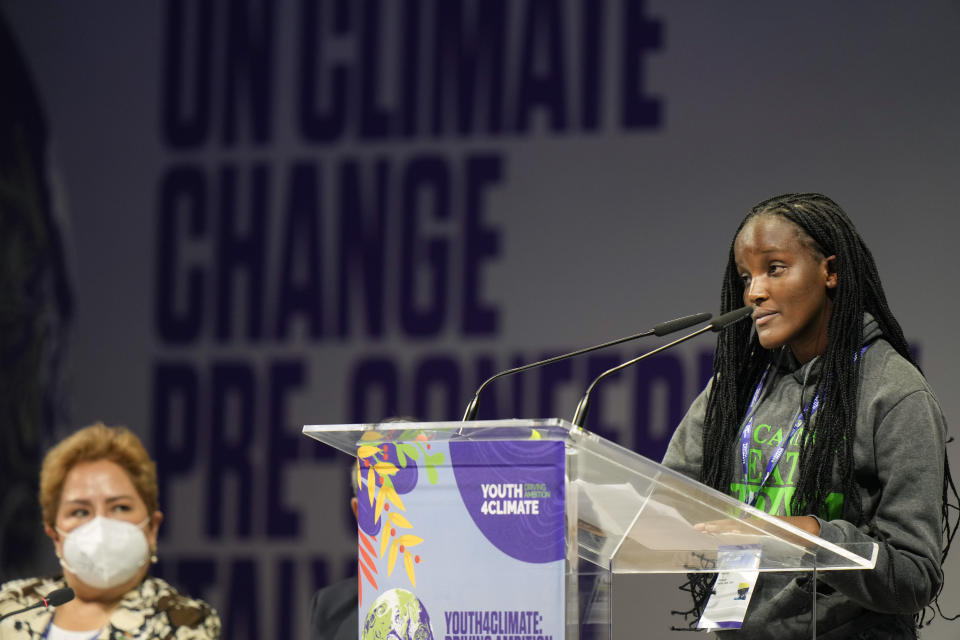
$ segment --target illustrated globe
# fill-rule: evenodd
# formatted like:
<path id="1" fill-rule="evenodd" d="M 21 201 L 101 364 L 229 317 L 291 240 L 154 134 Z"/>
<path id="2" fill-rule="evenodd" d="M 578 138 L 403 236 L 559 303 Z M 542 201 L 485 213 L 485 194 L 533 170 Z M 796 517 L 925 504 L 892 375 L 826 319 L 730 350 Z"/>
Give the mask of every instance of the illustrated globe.
<path id="1" fill-rule="evenodd" d="M 373 603 L 365 619 L 361 636 L 362 640 L 433 640 L 428 613 L 425 607 L 415 594 L 405 589 L 395 588 L 380 595 Z"/>

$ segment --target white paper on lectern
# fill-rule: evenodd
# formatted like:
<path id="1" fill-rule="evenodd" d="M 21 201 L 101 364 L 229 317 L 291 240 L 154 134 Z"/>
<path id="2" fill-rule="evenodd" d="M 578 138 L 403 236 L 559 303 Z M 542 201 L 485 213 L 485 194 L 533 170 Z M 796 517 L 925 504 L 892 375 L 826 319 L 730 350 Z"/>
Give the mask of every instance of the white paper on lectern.
<path id="1" fill-rule="evenodd" d="M 581 479 L 576 479 L 568 484 L 576 492 L 578 516 L 580 520 L 613 537 L 620 537 L 627 531 L 636 514 L 643 506 L 645 499 L 629 484 L 599 484 L 589 483 Z"/>
<path id="2" fill-rule="evenodd" d="M 724 544 L 754 544 L 764 536 L 739 533 L 708 533 L 698 530 L 673 507 L 643 496 L 628 483 L 616 484 L 595 484 L 578 479 L 570 483 L 578 495 L 578 519 L 603 531 L 619 536 L 629 533 L 630 539 L 650 549 L 666 551 L 693 551 L 717 547 L 717 537 L 722 537 Z"/>

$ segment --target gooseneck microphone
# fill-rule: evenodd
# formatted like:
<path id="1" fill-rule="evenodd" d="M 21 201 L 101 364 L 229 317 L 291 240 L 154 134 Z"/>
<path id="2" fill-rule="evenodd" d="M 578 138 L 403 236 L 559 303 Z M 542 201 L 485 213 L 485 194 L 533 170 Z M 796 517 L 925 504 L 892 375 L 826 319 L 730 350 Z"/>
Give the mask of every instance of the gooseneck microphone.
<path id="1" fill-rule="evenodd" d="M 525 365 L 502 371 L 485 380 L 478 388 L 472 400 L 468 405 L 462 421 L 469 421 L 474 420 L 478 410 L 479 395 L 489 383 L 501 377 L 535 368 L 594 351 L 651 335 L 662 336 L 708 321 L 713 316 L 708 313 L 693 314 L 661 323 L 646 331 L 597 345 Z"/>
<path id="2" fill-rule="evenodd" d="M 572 420 L 572 424 L 577 427 L 582 427 L 589 407 L 589 401 L 591 393 L 599 381 L 608 376 L 625 368 L 637 363 L 646 358 L 656 354 L 708 331 L 718 332 L 751 315 L 753 311 L 753 306 L 745 306 L 719 316 L 710 324 L 698 330 L 646 353 L 638 357 L 623 363 L 602 373 L 593 380 L 579 402 Z"/>
<path id="3" fill-rule="evenodd" d="M 53 591 L 39 601 L 29 606 L 22 609 L 10 612 L 0 616 L 0 621 L 10 616 L 16 615 L 42 606 L 46 608 L 53 606 L 59 606 L 68 602 L 74 598 L 74 592 L 72 588 L 68 587 L 64 587 Z"/>

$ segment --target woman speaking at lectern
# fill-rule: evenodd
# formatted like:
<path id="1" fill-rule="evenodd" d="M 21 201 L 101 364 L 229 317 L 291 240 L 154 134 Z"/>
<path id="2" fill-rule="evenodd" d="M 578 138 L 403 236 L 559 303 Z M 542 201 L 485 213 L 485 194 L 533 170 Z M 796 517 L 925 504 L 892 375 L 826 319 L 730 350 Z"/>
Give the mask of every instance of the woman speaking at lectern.
<path id="1" fill-rule="evenodd" d="M 761 202 L 743 219 L 734 236 L 722 286 L 722 311 L 753 305 L 753 324 L 737 324 L 718 336 L 712 380 L 691 406 L 672 438 L 663 464 L 833 543 L 878 542 L 879 554 L 875 570 L 823 572 L 817 577 L 817 631 L 820 638 L 915 638 L 926 607 L 936 600 L 943 583 L 942 562 L 947 549 L 948 489 L 956 497 L 945 458 L 946 423 L 936 397 L 912 357 L 900 326 L 890 311 L 872 255 L 847 215 L 834 201 L 820 194 L 788 194 Z M 781 639 L 810 637 L 812 582 L 807 574 L 761 573 L 740 630 L 728 632 L 735 637 Z M 710 585 L 704 577 L 692 579 L 697 616 L 710 596 Z"/>

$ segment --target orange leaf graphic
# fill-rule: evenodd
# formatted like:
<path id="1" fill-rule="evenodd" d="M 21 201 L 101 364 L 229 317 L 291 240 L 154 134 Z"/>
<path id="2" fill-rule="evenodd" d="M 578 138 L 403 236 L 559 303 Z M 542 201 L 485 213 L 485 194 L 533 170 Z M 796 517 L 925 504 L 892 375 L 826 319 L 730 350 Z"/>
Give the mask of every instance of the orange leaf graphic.
<path id="1" fill-rule="evenodd" d="M 368 567 L 375 572 L 376 572 L 375 566 L 373 560 L 364 548 L 363 546 L 358 547 L 359 555 L 358 562 L 362 565 L 370 566 Z"/>
<path id="2" fill-rule="evenodd" d="M 360 541 L 362 542 L 364 547 L 368 550 L 370 555 L 376 555 L 374 548 L 370 539 L 358 528 L 358 532 Z"/>
<path id="3" fill-rule="evenodd" d="M 375 579 L 373 577 L 364 565 L 360 564 L 360 569 L 368 581 L 372 584 L 375 589 L 378 589 Z"/>

